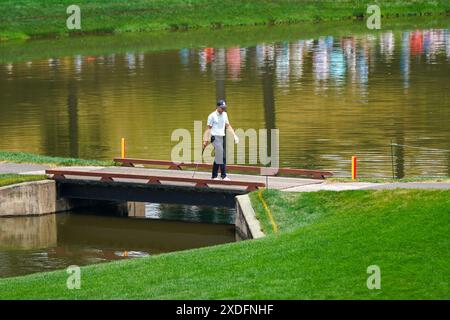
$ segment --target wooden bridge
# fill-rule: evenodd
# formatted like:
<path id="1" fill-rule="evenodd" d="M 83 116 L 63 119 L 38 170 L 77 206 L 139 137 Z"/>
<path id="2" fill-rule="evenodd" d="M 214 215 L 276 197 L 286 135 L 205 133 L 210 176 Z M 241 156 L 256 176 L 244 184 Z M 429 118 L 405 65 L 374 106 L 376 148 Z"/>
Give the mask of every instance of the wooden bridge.
<path id="1" fill-rule="evenodd" d="M 46 174 L 50 175 L 57 183 L 60 197 L 86 199 L 136 201 L 162 203 L 172 203 L 234 207 L 234 196 L 263 188 L 284 189 L 308 184 L 321 183 L 324 178 L 332 176 L 330 172 L 322 171 L 286 168 L 275 169 L 266 167 L 227 165 L 230 181 L 214 180 L 210 178 L 212 165 L 201 163 L 175 163 L 168 161 L 125 158 L 117 158 L 113 160 L 119 165 L 110 167 L 62 168 L 46 170 Z M 195 170 L 183 170 L 184 168 Z M 164 167 L 164 169 L 154 167 Z"/>
<path id="2" fill-rule="evenodd" d="M 316 179 L 324 179 L 333 176 L 331 172 L 315 170 L 284 168 L 278 168 L 254 166 L 234 165 L 227 165 L 227 171 L 233 171 L 248 172 L 263 175 L 272 175 L 277 176 L 281 174 L 310 177 Z M 182 170 L 183 167 L 190 168 L 201 168 L 211 170 L 212 166 L 211 164 L 201 163 L 174 163 L 170 161 L 162 160 L 151 160 L 131 158 L 114 158 L 114 162 L 123 164 L 124 166 L 133 167 L 137 165 L 155 165 L 164 166 L 174 170 Z"/>

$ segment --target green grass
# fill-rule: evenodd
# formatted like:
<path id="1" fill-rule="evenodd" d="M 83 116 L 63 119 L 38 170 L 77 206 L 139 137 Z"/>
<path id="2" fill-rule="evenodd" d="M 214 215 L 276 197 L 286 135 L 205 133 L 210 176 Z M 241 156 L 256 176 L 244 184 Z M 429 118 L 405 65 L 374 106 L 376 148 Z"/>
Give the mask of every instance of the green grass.
<path id="1" fill-rule="evenodd" d="M 337 182 L 344 183 L 348 182 L 361 182 L 380 183 L 384 183 L 407 182 L 450 182 L 450 177 L 446 176 L 434 176 L 436 177 L 431 176 L 427 177 L 427 176 L 408 177 L 396 179 L 388 178 L 359 178 L 355 181 L 354 181 L 349 177 L 335 177 L 327 178 L 326 181 L 332 183 Z"/>
<path id="2" fill-rule="evenodd" d="M 81 290 L 67 290 L 66 285 L 67 275 L 65 270 L 0 280 L 0 299 L 115 299 L 346 299 L 450 299 L 448 264 L 450 260 L 449 226 L 450 191 L 390 190 L 368 190 L 359 191 L 300 193 L 263 192 L 280 228 L 279 234 L 270 234 L 265 238 L 139 259 L 88 266 L 81 269 Z M 367 268 L 371 265 L 378 265 L 381 270 L 381 290 L 368 290 L 366 286 Z M 257 208 L 258 213 L 263 218 L 263 213 Z"/>
<path id="3" fill-rule="evenodd" d="M 29 175 L 9 174 L 0 174 L 0 187 L 16 184 L 24 182 L 36 181 L 43 180 L 47 179 L 47 176 L 43 175 Z"/>
<path id="4" fill-rule="evenodd" d="M 46 156 L 23 152 L 0 151 L 0 162 L 26 163 L 33 164 L 43 164 L 53 166 L 112 166 L 117 165 L 112 161 L 89 160 L 73 158 L 57 157 Z"/>
<path id="5" fill-rule="evenodd" d="M 245 1 L 227 0 L 123 0 L 100 1 L 82 0 L 76 1 L 81 9 L 81 31 L 69 31 L 66 27 L 66 8 L 74 2 L 70 0 L 22 0 L 16 1 L 0 0 L 0 40 L 31 37 L 65 36 L 71 34 L 117 33 L 168 30 L 183 30 L 201 28 L 219 28 L 230 26 L 272 24 L 325 21 L 360 18 L 366 16 L 367 5 L 374 2 L 370 0 L 279 0 L 275 1 L 265 0 L 249 0 Z M 378 0 L 383 16 L 387 17 L 433 15 L 450 13 L 450 3 L 446 0 L 424 1 L 402 0 L 396 1 Z"/>

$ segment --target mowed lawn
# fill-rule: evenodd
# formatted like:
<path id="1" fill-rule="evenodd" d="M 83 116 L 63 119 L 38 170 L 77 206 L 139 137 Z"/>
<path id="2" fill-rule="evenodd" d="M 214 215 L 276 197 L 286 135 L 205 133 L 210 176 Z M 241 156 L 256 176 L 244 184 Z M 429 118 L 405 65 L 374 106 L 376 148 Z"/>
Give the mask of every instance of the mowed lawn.
<path id="1" fill-rule="evenodd" d="M 47 179 L 47 176 L 43 175 L 30 175 L 10 174 L 0 174 L 0 187 L 16 184 L 24 182 L 36 181 L 43 180 Z"/>
<path id="2" fill-rule="evenodd" d="M 118 165 L 112 161 L 92 160 L 80 159 L 76 158 L 56 157 L 42 155 L 25 152 L 13 151 L 6 151 L 0 150 L 0 162 L 23 163 L 36 164 L 40 164 L 54 166 L 111 166 Z"/>
<path id="3" fill-rule="evenodd" d="M 68 290 L 66 286 L 67 274 L 65 270 L 0 280 L 0 298 L 5 299 L 123 299 L 339 299 L 449 299 L 450 225 L 450 191 L 422 190 L 368 190 L 336 192 L 329 191 L 297 194 L 267 191 L 262 194 L 269 205 L 279 229 L 277 234 L 272 233 L 272 227 L 260 205 L 255 206 L 264 228 L 270 234 L 262 239 L 241 242 L 132 260 L 82 267 L 80 290 Z M 366 283 L 368 277 L 367 268 L 372 265 L 378 265 L 381 271 L 381 290 L 368 290 Z M 253 202 L 258 201 L 257 194 L 252 194 Z"/>

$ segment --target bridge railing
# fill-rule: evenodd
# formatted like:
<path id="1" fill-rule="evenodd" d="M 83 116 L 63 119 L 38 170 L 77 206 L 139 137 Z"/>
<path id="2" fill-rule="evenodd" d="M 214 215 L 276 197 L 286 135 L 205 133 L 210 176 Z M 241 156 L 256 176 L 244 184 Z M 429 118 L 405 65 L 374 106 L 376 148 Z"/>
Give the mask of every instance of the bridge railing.
<path id="1" fill-rule="evenodd" d="M 53 175 L 53 180 L 64 180 L 67 176 L 84 177 L 95 177 L 100 178 L 100 181 L 109 182 L 113 182 L 118 179 L 146 180 L 148 184 L 160 184 L 164 181 L 171 182 L 195 183 L 195 187 L 208 187 L 211 185 L 222 185 L 231 186 L 246 187 L 246 191 L 253 191 L 265 187 L 265 183 L 259 182 L 230 180 L 232 181 L 206 179 L 186 177 L 163 176 L 126 173 L 116 173 L 97 171 L 98 172 L 90 171 L 62 170 L 46 170 L 46 174 Z"/>
<path id="2" fill-rule="evenodd" d="M 238 171 L 254 173 L 266 176 L 267 175 L 271 175 L 276 176 L 282 174 L 301 176 L 307 176 L 316 179 L 324 179 L 333 175 L 331 172 L 318 170 L 297 169 L 291 168 L 276 168 L 255 166 L 239 165 L 227 165 L 227 171 Z M 113 158 L 114 162 L 120 163 L 124 166 L 128 166 L 132 167 L 138 164 L 145 165 L 152 165 L 165 166 L 171 169 L 178 170 L 182 170 L 183 167 L 188 168 L 196 168 L 211 169 L 213 165 L 204 163 L 175 163 L 171 161 L 163 160 L 140 159 L 136 158 Z"/>

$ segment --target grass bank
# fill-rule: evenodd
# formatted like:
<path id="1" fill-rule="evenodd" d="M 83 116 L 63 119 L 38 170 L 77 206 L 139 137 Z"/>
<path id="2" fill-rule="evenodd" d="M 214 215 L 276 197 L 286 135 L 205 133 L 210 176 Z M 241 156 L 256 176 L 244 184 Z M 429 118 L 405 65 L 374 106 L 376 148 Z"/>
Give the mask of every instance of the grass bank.
<path id="1" fill-rule="evenodd" d="M 225 26 L 273 24 L 338 20 L 365 17 L 368 4 L 374 4 L 369 0 L 279 0 L 275 1 L 261 0 L 238 1 L 232 0 L 123 0 L 102 1 L 80 0 L 76 2 L 81 10 L 81 30 L 73 32 L 68 30 L 66 26 L 67 17 L 66 8 L 74 2 L 70 0 L 22 0 L 20 1 L 0 1 L 0 39 L 23 39 L 34 37 L 62 36 L 72 34 L 112 33 L 168 30 L 182 30 L 202 28 L 220 28 Z M 414 16 L 448 14 L 450 10 L 450 4 L 447 0 L 423 1 L 404 0 L 398 1 L 378 0 L 383 17 Z"/>
<path id="2" fill-rule="evenodd" d="M 388 190 L 324 192 L 294 194 L 278 192 L 263 192 L 279 226 L 279 233 L 272 235 L 260 207 L 256 206 L 264 227 L 269 234 L 266 238 L 138 259 L 82 267 L 80 290 L 68 290 L 66 286 L 67 274 L 65 270 L 0 280 L 0 298 L 43 299 L 228 299 L 450 299 L 448 267 L 450 256 L 448 236 L 450 229 L 448 222 L 450 203 L 450 191 Z M 381 290 L 367 290 L 367 268 L 371 265 L 378 265 L 381 270 Z"/>
<path id="3" fill-rule="evenodd" d="M 24 163 L 35 164 L 41 164 L 53 166 L 113 166 L 116 164 L 112 161 L 90 160 L 74 158 L 56 157 L 47 156 L 24 152 L 0 151 L 0 162 Z"/>
<path id="4" fill-rule="evenodd" d="M 396 179 L 388 178 L 369 178 L 371 177 L 363 178 L 358 178 L 355 182 L 349 177 L 335 177 L 327 178 L 326 183 L 333 183 L 337 182 L 342 183 L 361 182 L 378 183 L 395 183 L 399 182 L 403 183 L 408 182 L 450 182 L 450 177 L 446 176 L 421 176 L 417 177 L 408 177 Z"/>
<path id="5" fill-rule="evenodd" d="M 24 182 L 35 181 L 43 180 L 47 179 L 47 176 L 43 175 L 29 175 L 9 174 L 0 174 L 0 187 L 16 184 Z"/>

